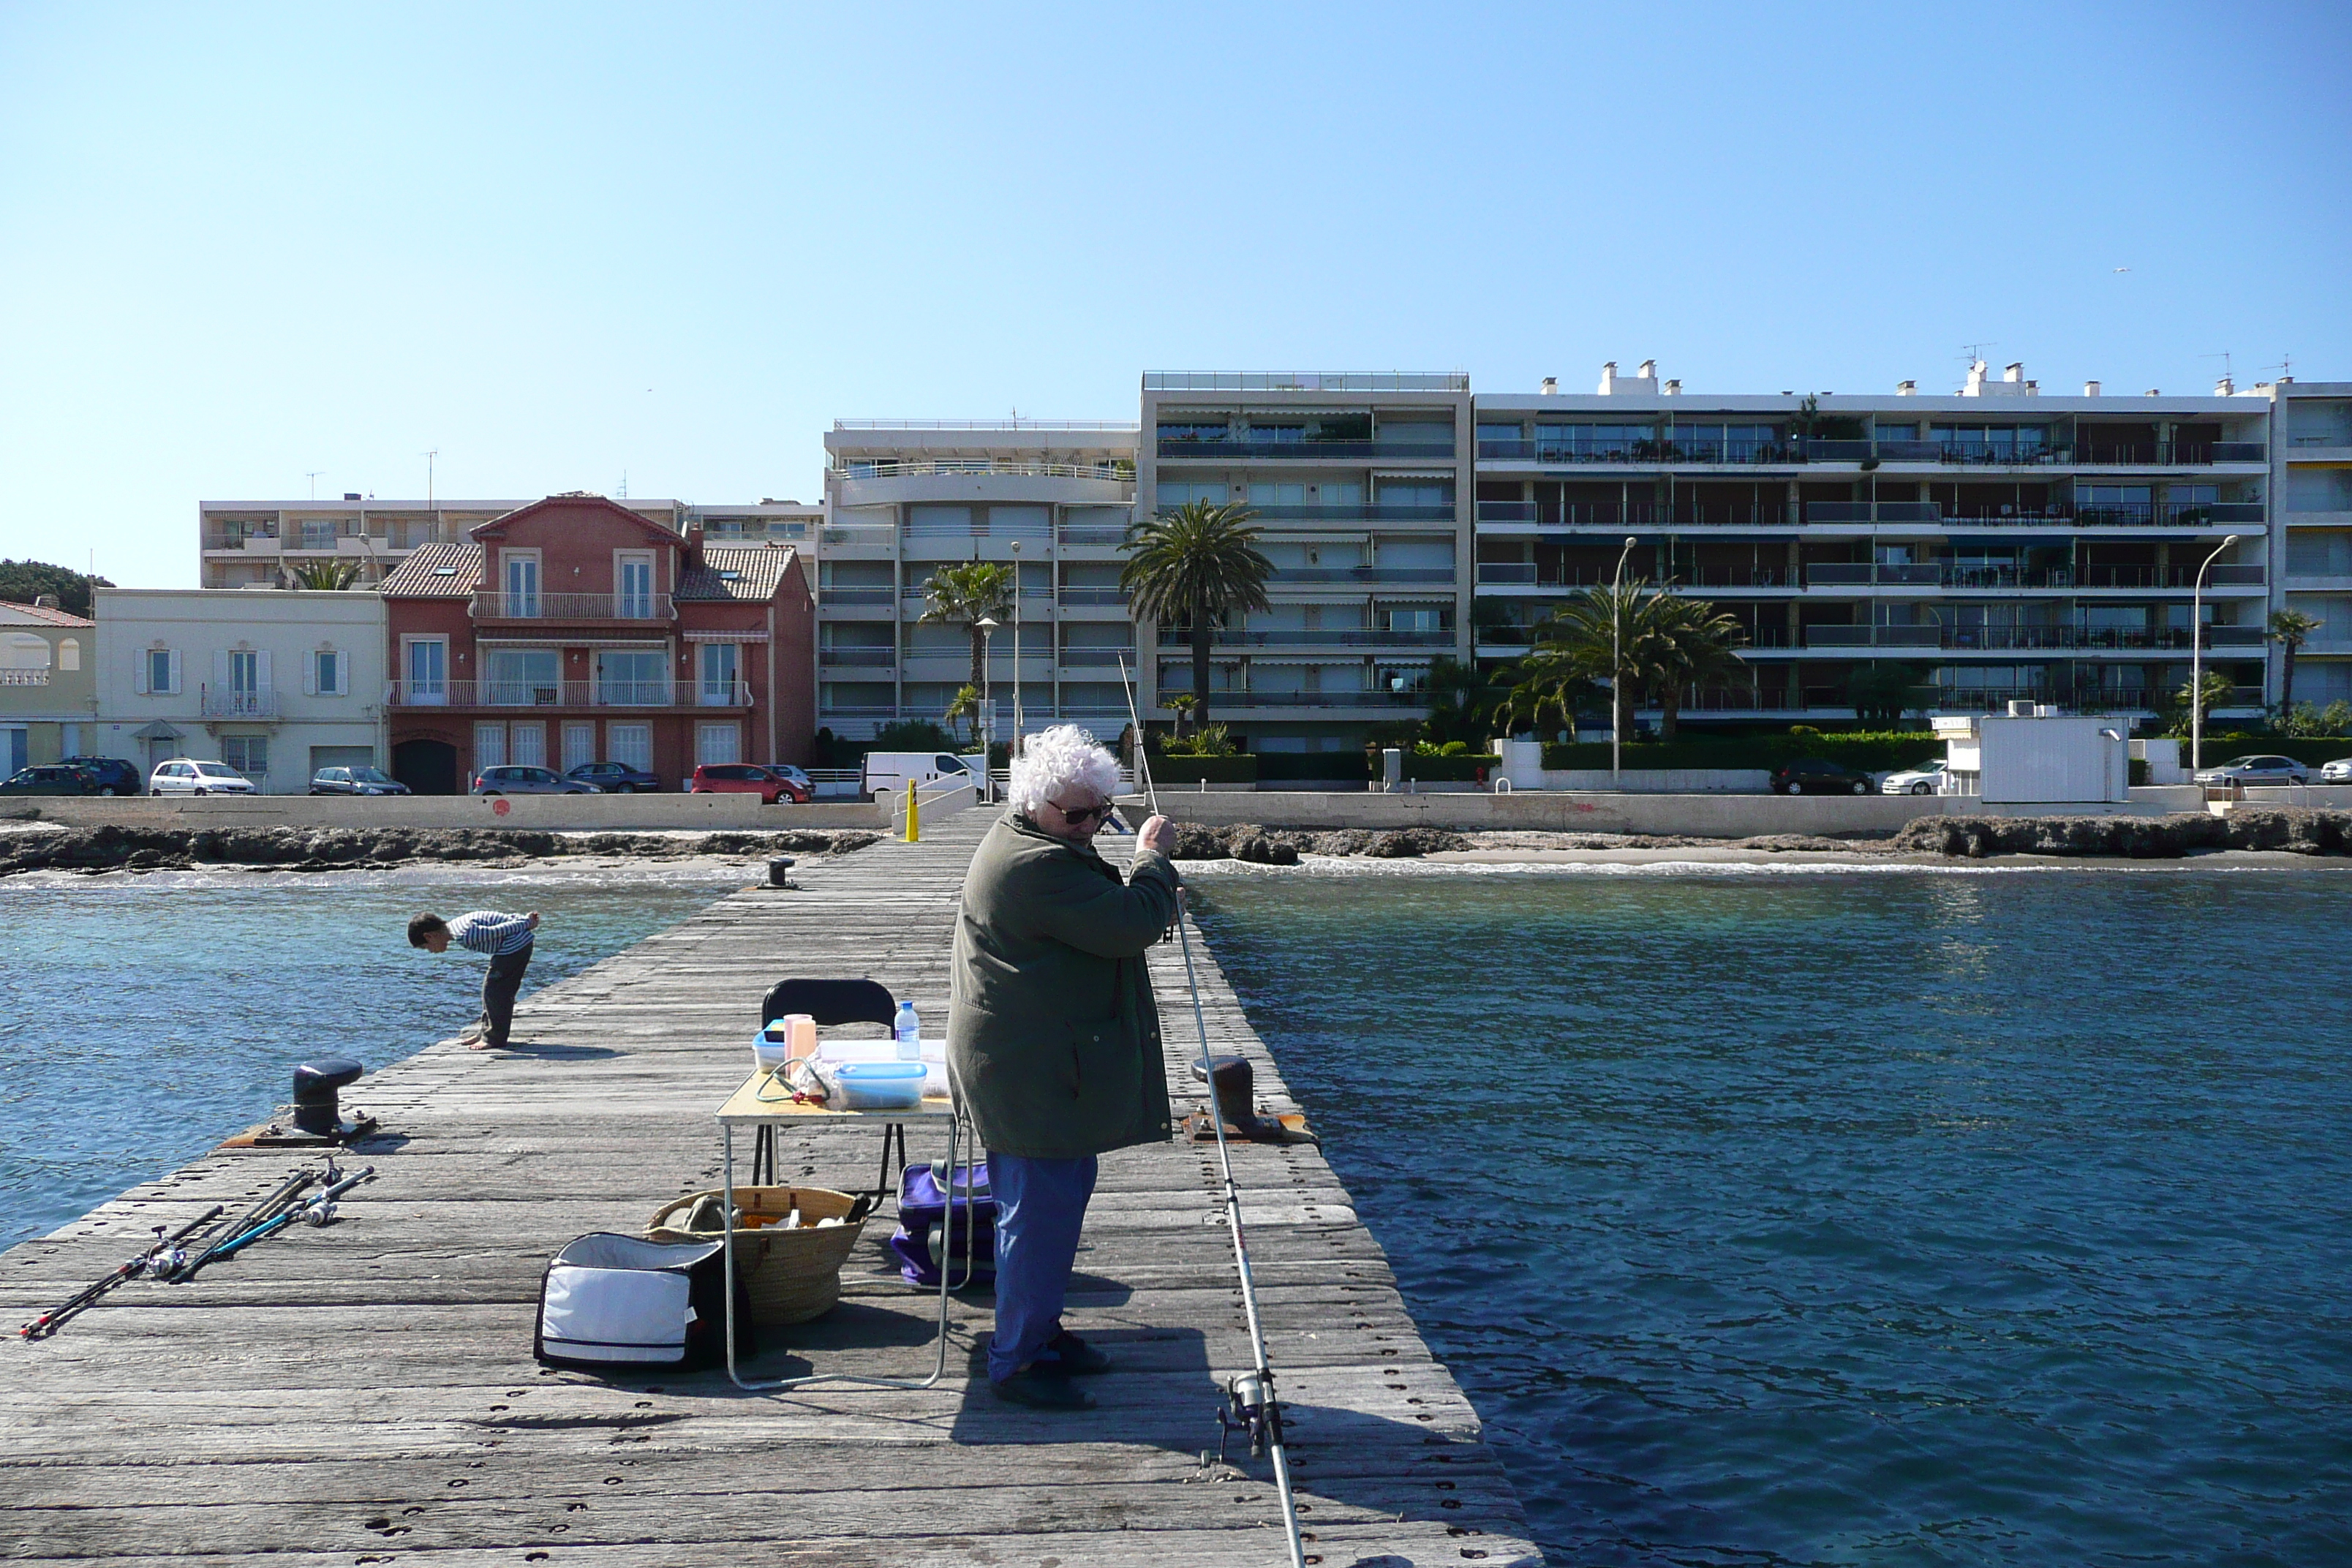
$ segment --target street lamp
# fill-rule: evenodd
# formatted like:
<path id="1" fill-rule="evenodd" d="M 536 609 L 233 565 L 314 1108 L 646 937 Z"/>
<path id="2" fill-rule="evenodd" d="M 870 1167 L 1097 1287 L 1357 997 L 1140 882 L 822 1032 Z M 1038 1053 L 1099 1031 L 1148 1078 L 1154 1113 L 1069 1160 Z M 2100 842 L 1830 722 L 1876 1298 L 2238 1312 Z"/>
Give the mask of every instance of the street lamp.
<path id="1" fill-rule="evenodd" d="M 2203 724 L 2203 708 L 2201 682 L 2201 597 L 2206 574 L 2219 556 L 2239 542 L 2239 536 L 2228 535 L 2208 556 L 2200 566 L 2194 584 L 2192 598 L 2192 674 L 2189 691 L 2192 712 L 2192 781 L 2201 767 L 2201 742 Z"/>
<path id="2" fill-rule="evenodd" d="M 1626 560 L 1637 542 L 1634 536 L 1627 536 L 1616 566 L 1612 588 L 1612 666 L 1611 678 L 1612 752 L 1612 791 L 1622 788 L 1622 727 L 1626 706 L 1621 691 L 1622 673 L 1622 581 Z"/>
<path id="3" fill-rule="evenodd" d="M 983 637 L 982 682 L 980 695 L 983 718 L 982 727 L 986 742 L 992 742 L 993 735 L 992 712 L 989 705 L 991 701 L 991 654 L 992 633 L 1001 624 L 992 617 L 982 616 L 974 625 Z"/>

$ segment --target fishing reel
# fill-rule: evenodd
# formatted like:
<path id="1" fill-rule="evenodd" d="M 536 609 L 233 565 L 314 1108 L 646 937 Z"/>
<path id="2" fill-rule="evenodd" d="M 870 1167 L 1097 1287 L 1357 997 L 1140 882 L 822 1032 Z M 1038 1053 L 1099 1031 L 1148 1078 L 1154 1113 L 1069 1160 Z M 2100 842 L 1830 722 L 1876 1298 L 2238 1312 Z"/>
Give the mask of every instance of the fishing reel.
<path id="1" fill-rule="evenodd" d="M 185 1248 L 173 1244 L 166 1237 L 166 1226 L 152 1226 L 157 1238 L 155 1244 L 140 1260 L 139 1271 L 156 1279 L 168 1279 L 187 1263 L 189 1255 Z"/>
<path id="2" fill-rule="evenodd" d="M 1277 1445 L 1282 1441 L 1280 1405 L 1272 1391 L 1269 1377 L 1255 1371 L 1236 1374 L 1227 1382 L 1226 1401 L 1215 1410 L 1220 1428 L 1217 1462 L 1227 1463 L 1227 1445 L 1235 1434 L 1245 1434 L 1248 1440 L 1249 1458 L 1263 1458 L 1271 1443 Z"/>

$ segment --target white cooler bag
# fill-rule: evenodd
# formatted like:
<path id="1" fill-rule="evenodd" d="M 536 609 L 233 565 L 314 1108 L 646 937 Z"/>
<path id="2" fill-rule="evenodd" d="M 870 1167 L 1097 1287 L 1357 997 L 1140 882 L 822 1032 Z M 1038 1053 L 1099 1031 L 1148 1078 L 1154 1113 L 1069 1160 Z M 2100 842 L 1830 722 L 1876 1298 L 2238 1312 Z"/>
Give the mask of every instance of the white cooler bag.
<path id="1" fill-rule="evenodd" d="M 724 1267 L 720 1243 L 664 1243 L 612 1233 L 594 1233 L 570 1243 L 552 1258 L 543 1279 L 533 1353 L 541 1363 L 582 1368 L 688 1367 L 712 1364 L 724 1360 Z M 748 1303 L 738 1280 L 738 1354 L 750 1354 Z"/>

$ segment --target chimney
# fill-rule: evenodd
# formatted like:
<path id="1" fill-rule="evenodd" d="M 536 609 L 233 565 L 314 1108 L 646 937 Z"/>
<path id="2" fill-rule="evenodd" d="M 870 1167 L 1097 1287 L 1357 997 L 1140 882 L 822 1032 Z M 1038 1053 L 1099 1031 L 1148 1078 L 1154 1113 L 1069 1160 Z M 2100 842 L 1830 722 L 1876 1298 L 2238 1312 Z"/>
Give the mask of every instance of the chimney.
<path id="1" fill-rule="evenodd" d="M 33 603 L 33 607 L 40 609 L 59 610 L 61 607 L 58 596 L 54 594 L 37 594 Z"/>
<path id="2" fill-rule="evenodd" d="M 2101 382 L 2097 380 L 2087 380 L 2084 384 L 2083 396 L 2090 398 L 2095 398 L 2101 395 Z"/>
<path id="3" fill-rule="evenodd" d="M 2234 395 L 2233 378 L 2226 374 L 2216 381 L 2214 391 L 2216 396 L 2230 396 Z"/>
<path id="4" fill-rule="evenodd" d="M 2014 384 L 2023 383 L 2022 365 L 2021 361 L 2008 364 L 2005 368 L 2003 381 Z"/>
<path id="5" fill-rule="evenodd" d="M 363 499 L 360 492 L 342 492 L 342 499 L 346 501 L 358 501 Z"/>
<path id="6" fill-rule="evenodd" d="M 1981 396 L 1986 381 L 1988 365 L 1980 357 L 1973 361 L 1968 373 L 1966 383 L 1960 395 L 1966 396 Z"/>
<path id="7" fill-rule="evenodd" d="M 1601 371 L 1598 394 L 1604 395 L 1610 395 L 1613 392 L 1617 368 L 1616 362 L 1605 362 Z"/>
<path id="8" fill-rule="evenodd" d="M 1547 376 L 1541 379 L 1540 393 L 1544 395 L 1556 395 L 1558 391 L 1558 381 L 1556 376 Z"/>
<path id="9" fill-rule="evenodd" d="M 1637 374 L 1640 379 L 1654 381 L 1656 377 L 1656 362 L 1653 360 L 1644 360 L 1640 365 Z"/>
<path id="10" fill-rule="evenodd" d="M 1916 384 L 1915 380 L 1905 380 L 1897 383 L 1896 396 L 1913 396 L 1916 395 Z"/>
<path id="11" fill-rule="evenodd" d="M 1681 384 L 1679 379 L 1670 379 L 1664 384 L 1663 391 L 1665 395 L 1678 395 L 1681 391 Z"/>
<path id="12" fill-rule="evenodd" d="M 2161 396 L 2160 388 L 2150 387 L 2145 390 L 2144 395 L 2151 397 Z"/>

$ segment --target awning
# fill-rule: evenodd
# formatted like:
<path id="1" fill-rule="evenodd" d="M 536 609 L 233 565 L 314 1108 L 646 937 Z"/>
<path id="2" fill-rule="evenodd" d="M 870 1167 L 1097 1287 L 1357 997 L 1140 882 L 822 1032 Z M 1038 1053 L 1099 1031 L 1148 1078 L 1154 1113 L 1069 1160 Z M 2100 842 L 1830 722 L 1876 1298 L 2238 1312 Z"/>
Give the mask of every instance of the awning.
<path id="1" fill-rule="evenodd" d="M 685 641 L 691 643 L 709 642 L 723 643 L 764 643 L 771 639 L 765 630 L 688 630 L 681 634 Z"/>
<path id="2" fill-rule="evenodd" d="M 504 648 L 527 647 L 614 649 L 638 651 L 667 652 L 669 646 L 666 640 L 583 637 L 572 637 L 553 638 L 491 637 L 477 637 L 478 647 L 484 651 Z"/>
<path id="3" fill-rule="evenodd" d="M 184 738 L 183 732 L 166 721 L 158 720 L 135 731 L 132 738 L 143 742 L 175 740 Z"/>

